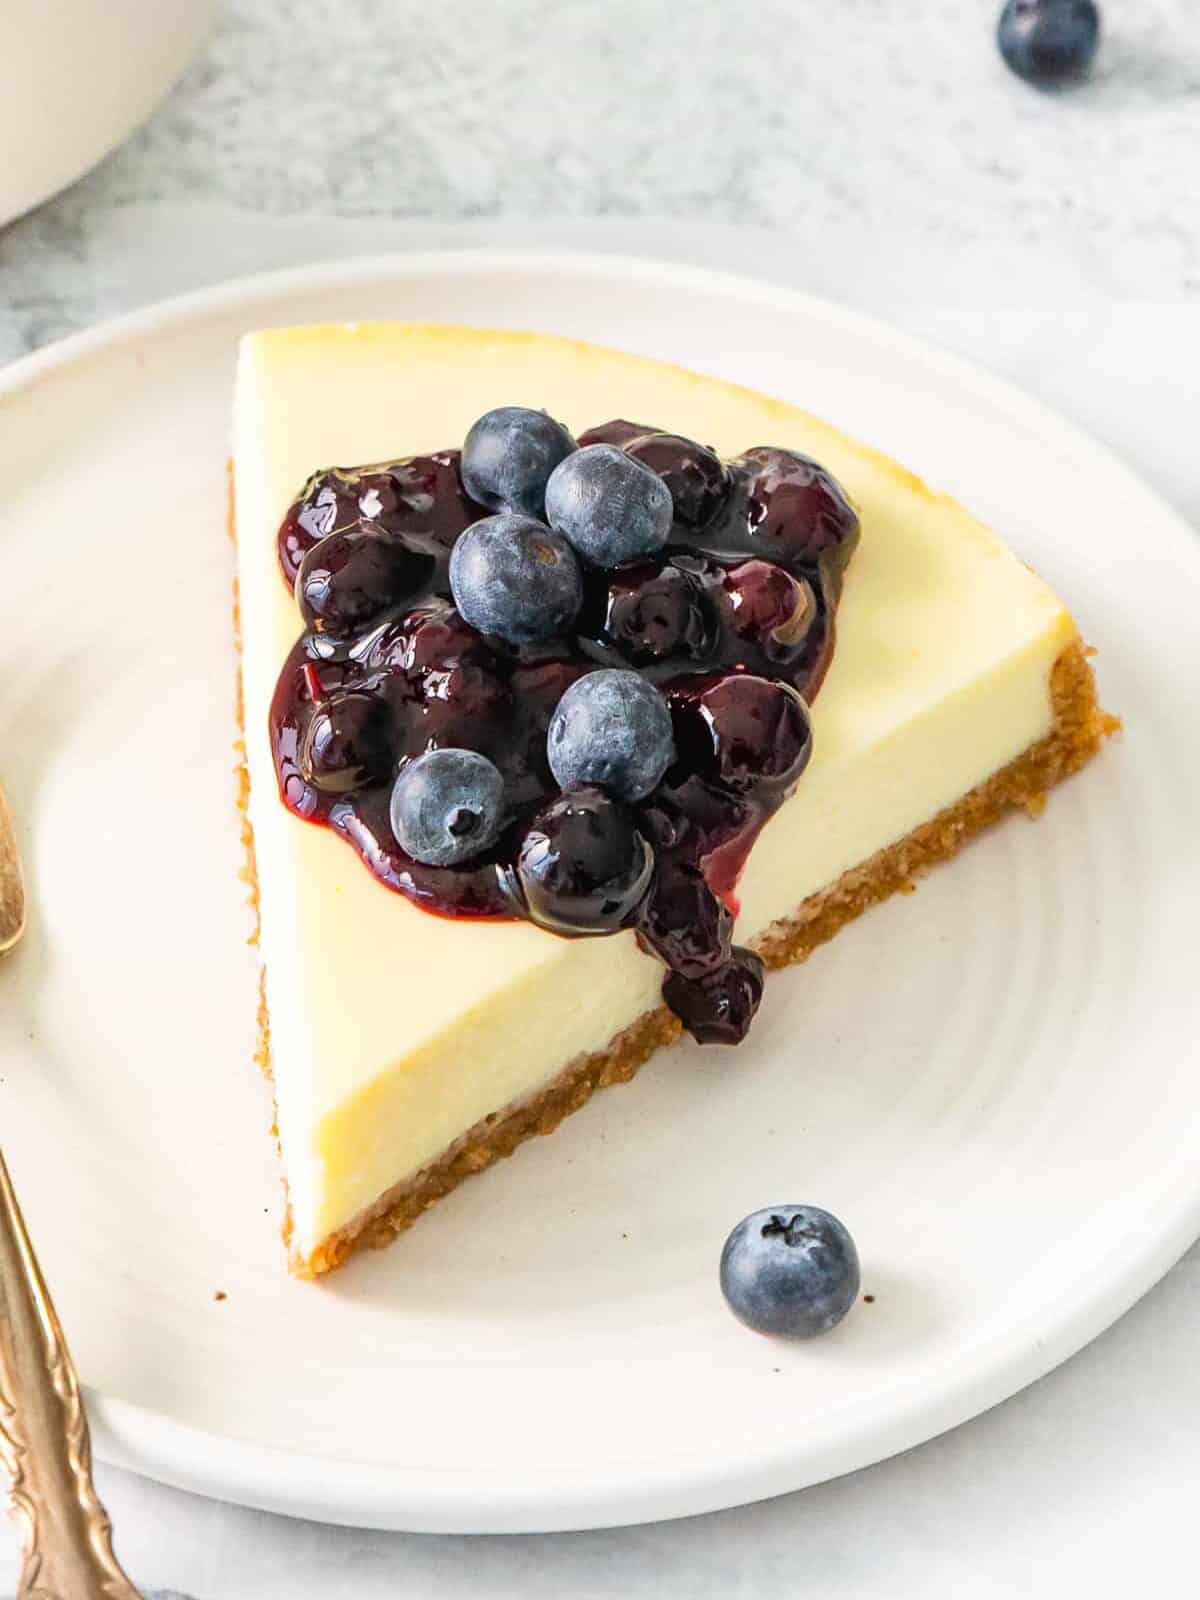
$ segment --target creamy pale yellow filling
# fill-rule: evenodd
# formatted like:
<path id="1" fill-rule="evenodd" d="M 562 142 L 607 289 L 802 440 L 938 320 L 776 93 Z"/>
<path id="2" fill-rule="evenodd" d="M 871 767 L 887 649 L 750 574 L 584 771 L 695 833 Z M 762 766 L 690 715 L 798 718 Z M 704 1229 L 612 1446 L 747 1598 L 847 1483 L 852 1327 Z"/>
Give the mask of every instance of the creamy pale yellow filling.
<path id="1" fill-rule="evenodd" d="M 814 709 L 815 756 L 797 792 L 760 837 L 742 879 L 738 938 L 747 941 L 840 875 L 944 808 L 1050 731 L 1049 670 L 1076 632 L 1060 601 L 980 524 L 890 462 L 790 406 L 668 366 L 560 338 L 416 325 L 364 325 L 272 330 L 247 337 L 240 356 L 235 419 L 236 503 L 247 743 L 280 1134 L 301 1256 L 490 1113 L 539 1088 L 577 1054 L 599 1049 L 659 1000 L 662 969 L 629 935 L 567 942 L 524 923 L 464 923 L 435 918 L 381 887 L 342 840 L 287 813 L 278 797 L 267 733 L 267 709 L 281 663 L 299 633 L 299 619 L 276 565 L 275 530 L 288 503 L 311 470 L 456 445 L 480 413 L 500 403 L 545 407 L 576 431 L 619 414 L 697 437 L 728 455 L 762 442 L 804 449 L 833 469 L 859 506 L 864 529 L 842 600 L 835 662 Z"/>

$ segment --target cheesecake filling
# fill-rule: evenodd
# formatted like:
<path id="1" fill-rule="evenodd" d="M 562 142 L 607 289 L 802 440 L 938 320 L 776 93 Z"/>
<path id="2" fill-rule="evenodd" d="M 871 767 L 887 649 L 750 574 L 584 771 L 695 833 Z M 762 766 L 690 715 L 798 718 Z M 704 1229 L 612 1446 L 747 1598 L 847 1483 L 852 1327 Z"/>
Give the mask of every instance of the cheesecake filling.
<path id="1" fill-rule="evenodd" d="M 431 455 L 445 439 L 462 438 L 483 408 L 517 399 L 546 408 L 576 429 L 616 402 L 631 415 L 661 418 L 728 455 L 761 437 L 824 463 L 860 513 L 863 532 L 837 607 L 837 650 L 812 711 L 813 757 L 794 793 L 765 824 L 739 877 L 733 937 L 739 948 L 761 946 L 770 927 L 959 800 L 1052 732 L 1051 676 L 1056 662 L 1079 644 L 1074 622 L 1050 588 L 955 503 L 812 416 L 755 393 L 662 364 L 567 340 L 463 328 L 365 324 L 265 331 L 244 341 L 239 369 L 234 453 L 249 803 L 261 897 L 261 945 L 280 1138 L 290 1198 L 293 1259 L 302 1264 L 388 1191 L 436 1163 L 465 1131 L 536 1095 L 574 1059 L 601 1051 L 661 1004 L 662 965 L 627 928 L 606 939 L 563 939 L 527 921 L 429 916 L 402 894 L 386 892 L 333 830 L 301 821 L 280 799 L 269 721 L 281 670 L 301 627 L 272 536 L 314 462 L 383 460 L 400 439 Z"/>
<path id="2" fill-rule="evenodd" d="M 367 1211 L 380 1193 L 430 1166 L 463 1132 L 538 1096 L 569 1064 L 610 1051 L 614 1041 L 662 1005 L 662 966 L 628 930 L 612 938 L 574 941 L 562 953 L 526 970 L 518 982 L 467 1005 L 451 1026 L 407 1054 L 401 1070 L 381 1074 L 323 1119 L 313 1145 L 320 1191 L 337 1195 L 311 1243 Z M 815 759 L 793 796 L 768 822 L 740 880 L 736 937 L 752 950 L 767 945 L 805 908 L 861 865 L 902 841 L 1053 733 L 1054 721 L 1050 684 L 1056 663 L 1075 640 L 1072 629 L 1053 629 L 897 734 L 882 734 L 866 748 L 839 746 L 836 708 L 831 719 L 829 757 Z"/>

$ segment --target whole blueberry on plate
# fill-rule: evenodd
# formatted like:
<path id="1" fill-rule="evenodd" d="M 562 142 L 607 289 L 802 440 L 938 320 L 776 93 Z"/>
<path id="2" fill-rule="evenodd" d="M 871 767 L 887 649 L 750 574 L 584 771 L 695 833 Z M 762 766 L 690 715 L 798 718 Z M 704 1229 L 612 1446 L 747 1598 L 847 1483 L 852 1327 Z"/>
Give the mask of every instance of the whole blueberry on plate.
<path id="1" fill-rule="evenodd" d="M 437 747 L 404 764 L 397 778 L 391 796 L 390 817 L 395 839 L 413 860 L 432 866 L 452 866 L 474 858 L 488 848 L 499 835 L 503 821 L 504 785 L 500 771 L 484 756 L 471 750 Z"/>
<path id="2" fill-rule="evenodd" d="M 460 468 L 463 486 L 471 499 L 493 510 L 512 510 L 542 519 L 547 481 L 560 462 L 577 448 L 568 430 L 544 412 L 518 406 L 505 406 L 489 411 L 472 426 L 463 445 Z"/>
<path id="3" fill-rule="evenodd" d="M 1094 0 L 1008 0 L 1000 17 L 997 33 L 999 48 L 1008 66 L 1021 77 L 1039 86 L 1051 86 L 1085 76 L 1094 59 L 1099 42 L 1100 16 Z"/>
<path id="4" fill-rule="evenodd" d="M 582 575 L 574 552 L 565 539 L 544 524 L 528 516 L 505 512 L 472 524 L 457 538 L 450 556 L 449 577 L 454 602 L 463 618 L 481 633 L 494 635 L 516 646 L 546 640 L 569 631 L 582 604 Z"/>
<path id="5" fill-rule="evenodd" d="M 591 564 L 610 569 L 659 551 L 667 541 L 673 518 L 672 492 L 657 473 L 616 446 L 600 442 L 576 451 L 555 468 L 545 491 L 546 518 Z"/>
<path id="6" fill-rule="evenodd" d="M 556 781 L 564 791 L 595 784 L 630 803 L 646 797 L 661 781 L 675 754 L 671 714 L 664 697 L 654 686 L 631 670 L 603 669 L 585 674 L 567 689 L 553 713 L 548 730 L 547 747 L 549 766 Z"/>
<path id="7" fill-rule="evenodd" d="M 861 1279 L 859 1261 L 853 1239 L 843 1224 L 829 1212 L 813 1206 L 789 1205 L 766 1208 L 747 1216 L 731 1233 L 721 1254 L 720 1281 L 723 1294 L 733 1313 L 754 1332 L 806 1340 L 828 1331 L 841 1321 L 858 1297 Z"/>

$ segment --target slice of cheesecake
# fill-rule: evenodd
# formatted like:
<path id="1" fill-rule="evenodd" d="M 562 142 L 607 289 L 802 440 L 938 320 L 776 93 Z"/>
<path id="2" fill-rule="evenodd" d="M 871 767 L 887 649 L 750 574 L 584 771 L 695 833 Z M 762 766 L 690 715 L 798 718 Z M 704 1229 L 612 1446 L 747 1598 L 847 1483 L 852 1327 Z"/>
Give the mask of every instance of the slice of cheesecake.
<path id="1" fill-rule="evenodd" d="M 300 484 L 316 470 L 457 446 L 477 416 L 501 404 L 544 408 L 575 431 L 613 416 L 647 418 L 729 455 L 764 442 L 805 452 L 834 472 L 860 511 L 862 532 L 839 606 L 836 654 L 813 710 L 814 757 L 800 784 L 759 836 L 739 882 L 736 936 L 774 966 L 801 959 L 851 919 L 1011 808 L 1036 809 L 1047 788 L 1090 758 L 1114 723 L 1099 710 L 1085 650 L 1072 619 L 1053 592 L 964 511 L 889 461 L 792 406 L 670 366 L 555 337 L 423 325 L 351 325 L 272 330 L 245 339 L 237 379 L 234 474 L 250 865 L 260 917 L 263 1058 L 273 1073 L 293 1270 L 311 1276 L 338 1266 L 359 1244 L 382 1245 L 459 1182 L 583 1105 L 596 1087 L 629 1078 L 680 1026 L 662 1004 L 663 968 L 628 931 L 604 938 L 566 940 L 524 921 L 455 920 L 431 915 L 381 885 L 335 833 L 297 818 L 281 801 L 267 724 L 279 670 L 301 631 L 294 599 L 280 573 L 275 533 Z"/>

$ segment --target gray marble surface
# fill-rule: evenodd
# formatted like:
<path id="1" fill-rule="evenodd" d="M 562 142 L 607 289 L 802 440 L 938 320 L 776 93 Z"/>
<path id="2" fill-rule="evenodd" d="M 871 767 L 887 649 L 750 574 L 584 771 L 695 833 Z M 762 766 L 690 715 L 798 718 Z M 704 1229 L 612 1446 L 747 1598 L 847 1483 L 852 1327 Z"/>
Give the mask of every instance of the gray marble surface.
<path id="1" fill-rule="evenodd" d="M 211 43 L 152 122 L 88 178 L 0 235 L 0 361 L 119 310 L 237 273 L 356 253 L 427 246 L 544 243 L 660 255 L 748 270 L 869 308 L 1017 379 L 1116 447 L 1200 526 L 1195 420 L 1200 413 L 1200 11 L 1195 0 L 1107 0 L 1108 33 L 1096 81 L 1067 95 L 1039 96 L 1007 75 L 991 49 L 994 0 L 696 0 L 686 9 L 663 0 L 462 0 L 456 7 L 383 0 L 226 0 Z M 1175 1594 L 1194 1563 L 1194 1488 L 1200 1476 L 1200 1369 L 1195 1360 L 1200 1258 L 1195 1250 L 1139 1307 L 1074 1361 L 994 1412 L 902 1458 L 778 1502 L 676 1524 L 545 1538 L 431 1538 L 326 1529 L 217 1505 L 101 1468 L 121 1552 L 138 1580 L 210 1600 L 647 1596 L 964 1600 L 1087 1593 L 1095 1600 L 1149 1587 Z M 15 1542 L 0 1529 L 0 1591 L 16 1584 Z"/>
<path id="2" fill-rule="evenodd" d="M 223 0 L 212 41 L 153 120 L 76 188 L 0 235 L 0 359 L 123 304 L 121 262 L 134 216 L 148 233 L 174 226 L 145 207 L 206 207 L 211 213 L 355 218 L 367 243 L 376 217 L 535 221 L 644 216 L 785 230 L 803 243 L 814 286 L 837 291 L 832 272 L 870 280 L 916 296 L 952 295 L 983 280 L 1006 300 L 1069 295 L 1080 272 L 1095 292 L 1160 300 L 1200 297 L 1200 13 L 1194 0 L 1111 0 L 1096 79 L 1066 94 L 1037 94 L 1006 72 L 991 43 L 997 0 L 693 0 L 686 8 L 667 0 L 467 0 L 444 6 L 396 0 Z M 301 256 L 322 253 L 322 223 L 315 219 Z"/>

